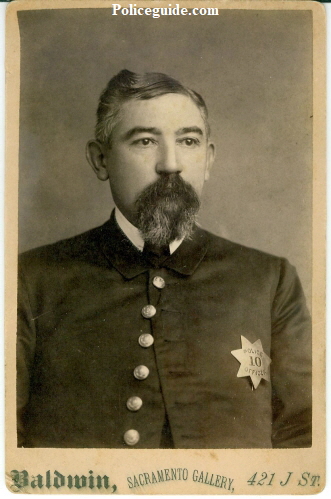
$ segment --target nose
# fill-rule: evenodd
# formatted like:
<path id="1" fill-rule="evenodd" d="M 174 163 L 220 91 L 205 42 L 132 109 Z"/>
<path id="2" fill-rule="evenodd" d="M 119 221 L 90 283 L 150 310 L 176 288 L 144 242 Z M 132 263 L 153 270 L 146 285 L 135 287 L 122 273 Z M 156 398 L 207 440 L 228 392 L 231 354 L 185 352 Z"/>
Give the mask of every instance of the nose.
<path id="1" fill-rule="evenodd" d="M 165 173 L 169 174 L 172 173 L 180 173 L 182 170 L 176 152 L 176 144 L 166 143 L 159 149 L 159 155 L 157 159 L 156 172 L 160 174 Z"/>

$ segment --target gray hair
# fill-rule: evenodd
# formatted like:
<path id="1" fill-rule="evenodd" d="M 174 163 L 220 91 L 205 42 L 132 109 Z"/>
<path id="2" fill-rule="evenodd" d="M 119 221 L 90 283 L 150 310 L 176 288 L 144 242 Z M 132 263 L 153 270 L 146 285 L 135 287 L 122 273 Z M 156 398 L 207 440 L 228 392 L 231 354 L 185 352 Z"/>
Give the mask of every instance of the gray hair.
<path id="1" fill-rule="evenodd" d="M 165 74 L 153 72 L 152 73 L 138 74 L 124 69 L 111 79 L 106 88 L 101 94 L 97 111 L 97 121 L 95 129 L 95 138 L 102 143 L 111 145 L 111 136 L 114 128 L 119 119 L 121 105 L 125 102 L 132 99 L 142 100 L 146 100 L 166 94 L 171 93 L 175 93 L 185 95 L 191 98 L 198 108 L 205 123 L 207 136 L 210 134 L 210 128 L 208 122 L 208 113 L 206 105 L 202 97 L 196 92 L 182 85 L 181 83 Z"/>

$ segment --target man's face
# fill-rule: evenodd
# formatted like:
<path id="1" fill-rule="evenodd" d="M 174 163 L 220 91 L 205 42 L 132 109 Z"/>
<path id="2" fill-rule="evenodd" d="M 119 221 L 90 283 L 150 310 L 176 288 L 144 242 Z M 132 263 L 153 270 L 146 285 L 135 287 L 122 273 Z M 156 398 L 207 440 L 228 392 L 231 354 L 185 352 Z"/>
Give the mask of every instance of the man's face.
<path id="1" fill-rule="evenodd" d="M 194 188 L 199 197 L 213 160 L 213 146 L 208 143 L 205 124 L 198 108 L 189 97 L 179 94 L 165 94 L 165 95 L 147 100 L 131 100 L 123 104 L 120 113 L 120 120 L 114 128 L 112 135 L 112 145 L 104 150 L 104 160 L 109 179 L 114 201 L 125 216 L 134 224 L 136 219 L 135 202 L 137 198 L 145 188 L 159 179 L 161 175 L 177 173 Z"/>

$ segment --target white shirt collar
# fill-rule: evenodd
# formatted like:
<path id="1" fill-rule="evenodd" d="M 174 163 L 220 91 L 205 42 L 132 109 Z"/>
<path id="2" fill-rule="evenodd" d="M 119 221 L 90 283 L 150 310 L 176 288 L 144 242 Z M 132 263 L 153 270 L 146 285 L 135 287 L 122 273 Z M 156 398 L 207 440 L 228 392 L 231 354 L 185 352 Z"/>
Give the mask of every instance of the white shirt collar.
<path id="1" fill-rule="evenodd" d="M 118 225 L 122 231 L 139 251 L 143 251 L 144 245 L 144 241 L 141 236 L 139 230 L 132 224 L 131 224 L 118 208 L 119 207 L 115 206 L 115 218 Z M 183 240 L 183 239 L 177 239 L 173 241 L 169 244 L 169 250 L 171 254 L 179 247 Z"/>

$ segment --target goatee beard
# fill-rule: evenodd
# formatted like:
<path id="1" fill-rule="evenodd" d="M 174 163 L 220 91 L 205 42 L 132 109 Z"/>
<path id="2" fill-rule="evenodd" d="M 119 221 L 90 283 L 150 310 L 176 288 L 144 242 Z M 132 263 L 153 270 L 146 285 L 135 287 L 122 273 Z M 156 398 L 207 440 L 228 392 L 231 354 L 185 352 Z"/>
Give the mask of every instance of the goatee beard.
<path id="1" fill-rule="evenodd" d="M 158 180 L 144 189 L 135 202 L 137 216 L 136 225 L 139 230 L 144 241 L 157 246 L 162 246 L 167 245 L 175 239 L 190 239 L 196 220 L 196 216 L 200 206 L 200 202 L 197 193 L 191 185 L 183 180 L 179 174 L 175 173 L 171 174 L 162 174 Z"/>

